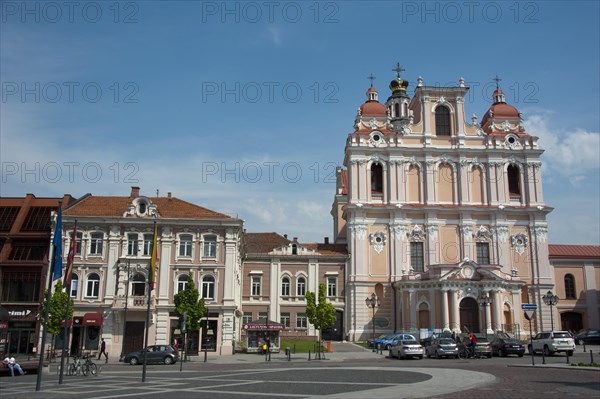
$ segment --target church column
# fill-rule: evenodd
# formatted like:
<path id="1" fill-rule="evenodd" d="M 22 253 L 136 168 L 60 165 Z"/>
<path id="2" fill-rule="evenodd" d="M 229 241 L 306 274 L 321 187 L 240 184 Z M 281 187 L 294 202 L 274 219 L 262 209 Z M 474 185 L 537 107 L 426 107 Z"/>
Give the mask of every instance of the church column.
<path id="1" fill-rule="evenodd" d="M 356 202 L 358 198 L 358 167 L 357 162 L 354 158 L 350 161 L 349 174 L 348 188 L 349 196 L 349 202 L 352 203 Z"/>
<path id="2" fill-rule="evenodd" d="M 461 158 L 458 163 L 459 173 L 459 192 L 458 197 L 455 202 L 459 204 L 471 203 L 473 202 L 472 193 L 470 193 L 471 186 L 470 183 L 469 169 L 467 161 L 465 158 Z"/>
<path id="3" fill-rule="evenodd" d="M 451 303 L 452 327 L 453 332 L 454 331 L 460 331 L 459 308 L 458 295 L 458 291 L 457 289 L 453 289 L 449 291 L 452 300 Z"/>
<path id="4" fill-rule="evenodd" d="M 449 328 L 449 322 L 448 301 L 448 296 L 449 290 L 446 288 L 444 288 L 440 291 L 441 295 L 441 312 L 442 330 L 446 328 Z"/>
<path id="5" fill-rule="evenodd" d="M 358 198 L 359 202 L 365 203 L 368 199 L 368 195 L 367 190 L 368 190 L 367 181 L 370 181 L 370 176 L 368 176 L 368 172 L 366 162 L 364 159 L 358 161 L 358 168 L 357 166 L 358 171 L 357 176 L 358 182 L 357 186 L 359 189 Z"/>
<path id="6" fill-rule="evenodd" d="M 489 205 L 499 205 L 499 192 L 504 191 L 504 185 L 502 175 L 498 173 L 501 163 L 498 161 L 491 161 L 487 163 L 488 178 L 485 182 L 486 186 L 486 191 L 490 192 Z"/>
<path id="7" fill-rule="evenodd" d="M 489 304 L 490 305 L 484 307 L 485 315 L 485 319 L 487 323 L 484 327 L 484 331 L 488 333 L 492 333 L 493 331 L 494 330 L 490 331 L 491 330 L 492 322 L 492 318 L 491 313 L 492 315 L 492 309 L 490 309 L 494 306 L 493 302 Z M 489 296 L 491 295 L 491 291 L 488 291 L 487 294 Z"/>
<path id="8" fill-rule="evenodd" d="M 491 291 L 492 297 L 492 305 L 494 314 L 493 315 L 494 324 L 492 324 L 494 330 L 502 330 L 502 309 L 503 305 L 501 292 L 499 290 L 495 290 Z"/>
<path id="9" fill-rule="evenodd" d="M 416 290 L 414 289 L 409 289 L 409 310 L 410 316 L 409 314 L 410 326 L 412 328 L 416 328 L 417 325 L 416 320 L 417 313 L 416 306 Z"/>

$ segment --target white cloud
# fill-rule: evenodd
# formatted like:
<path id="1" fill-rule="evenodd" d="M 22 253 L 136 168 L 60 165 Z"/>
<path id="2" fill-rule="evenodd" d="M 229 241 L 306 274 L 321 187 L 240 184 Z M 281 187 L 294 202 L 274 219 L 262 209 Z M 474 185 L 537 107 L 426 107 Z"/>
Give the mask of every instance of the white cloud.
<path id="1" fill-rule="evenodd" d="M 572 185 L 576 186 L 582 183 L 590 173 L 600 169 L 600 133 L 587 131 L 577 128 L 570 131 L 558 131 L 548 127 L 549 113 L 531 115 L 526 122 L 527 133 L 540 137 L 541 147 L 545 149 L 544 158 L 546 167 L 552 171 L 569 178 Z"/>

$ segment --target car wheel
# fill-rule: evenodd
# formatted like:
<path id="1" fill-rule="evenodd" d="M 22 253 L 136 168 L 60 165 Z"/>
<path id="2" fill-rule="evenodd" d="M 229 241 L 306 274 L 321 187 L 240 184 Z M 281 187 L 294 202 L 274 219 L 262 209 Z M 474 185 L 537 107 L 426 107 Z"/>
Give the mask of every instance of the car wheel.
<path id="1" fill-rule="evenodd" d="M 545 356 L 551 356 L 552 354 L 552 353 L 549 349 L 547 345 L 545 345 L 543 349 L 543 352 Z"/>
<path id="2" fill-rule="evenodd" d="M 420 359 L 420 360 L 424 358 L 423 357 L 422 355 L 420 356 L 417 357 Z"/>
<path id="3" fill-rule="evenodd" d="M 573 350 L 569 350 L 568 352 L 567 350 L 567 355 L 569 356 L 573 356 L 574 352 Z"/>
<path id="4" fill-rule="evenodd" d="M 129 364 L 132 365 L 137 365 L 139 362 L 137 358 L 136 357 L 132 357 L 129 361 Z"/>
<path id="5" fill-rule="evenodd" d="M 428 350 L 427 353 L 427 358 L 431 358 L 431 354 Z"/>
<path id="6" fill-rule="evenodd" d="M 519 353 L 518 356 L 519 357 L 523 357 L 523 354 Z"/>
<path id="7" fill-rule="evenodd" d="M 173 358 L 169 356 L 167 356 L 163 359 L 165 365 L 169 365 L 173 363 Z"/>
<path id="8" fill-rule="evenodd" d="M 492 358 L 492 354 L 490 353 L 488 354 L 487 355 L 488 360 L 490 358 Z"/>
<path id="9" fill-rule="evenodd" d="M 386 350 L 389 350 L 391 347 L 390 343 L 389 345 L 388 343 L 385 347 Z"/>

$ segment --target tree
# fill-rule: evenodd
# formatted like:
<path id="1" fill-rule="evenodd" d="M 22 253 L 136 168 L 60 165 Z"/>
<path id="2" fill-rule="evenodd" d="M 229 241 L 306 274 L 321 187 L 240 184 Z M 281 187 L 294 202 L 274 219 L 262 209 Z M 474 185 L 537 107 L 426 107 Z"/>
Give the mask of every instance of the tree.
<path id="1" fill-rule="evenodd" d="M 46 332 L 50 333 L 53 337 L 52 344 L 52 351 L 54 348 L 55 337 L 61 333 L 63 328 L 68 297 L 67 293 L 63 291 L 62 281 L 59 279 L 55 287 L 55 291 L 50 298 L 50 302 L 47 328 Z M 46 300 L 48 292 L 45 289 L 42 304 L 41 302 L 40 320 L 44 321 L 46 312 Z M 70 302 L 68 320 L 72 320 L 73 315 L 74 302 L 71 298 Z"/>
<path id="2" fill-rule="evenodd" d="M 322 338 L 322 330 L 332 327 L 336 320 L 336 312 L 335 308 L 331 303 L 327 302 L 326 295 L 326 285 L 322 282 L 319 286 L 319 292 L 318 303 L 316 303 L 315 293 L 307 290 L 306 299 L 307 304 L 306 309 L 306 313 L 308 320 L 319 332 L 319 343 Z"/>
<path id="3" fill-rule="evenodd" d="M 191 273 L 189 273 L 186 288 L 178 293 L 174 297 L 174 303 L 176 307 L 175 311 L 179 319 L 180 330 L 181 328 L 183 331 L 183 324 L 184 312 L 187 312 L 185 331 L 195 331 L 199 329 L 201 318 L 206 314 L 206 305 L 205 307 L 204 299 L 200 298 L 199 292 L 194 283 Z"/>

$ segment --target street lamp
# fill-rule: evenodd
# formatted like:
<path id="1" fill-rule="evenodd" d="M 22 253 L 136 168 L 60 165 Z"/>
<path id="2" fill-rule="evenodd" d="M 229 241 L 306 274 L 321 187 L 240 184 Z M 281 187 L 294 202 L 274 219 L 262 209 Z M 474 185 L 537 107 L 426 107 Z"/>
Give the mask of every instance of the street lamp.
<path id="1" fill-rule="evenodd" d="M 373 352 L 377 351 L 376 350 L 375 345 L 375 327 L 374 320 L 375 308 L 380 306 L 381 304 L 380 300 L 376 295 L 375 293 L 372 293 L 371 296 L 366 298 L 365 301 L 367 307 L 372 309 L 372 332 Z"/>
<path id="2" fill-rule="evenodd" d="M 491 299 L 487 293 L 482 293 L 478 300 L 479 301 L 479 305 L 483 307 L 484 309 L 484 326 L 485 336 L 487 339 L 487 306 L 491 305 L 492 300 Z"/>
<path id="3" fill-rule="evenodd" d="M 554 331 L 553 320 L 553 311 L 552 307 L 558 305 L 556 304 L 560 301 L 558 296 L 553 294 L 551 290 L 549 290 L 546 294 L 541 297 L 546 305 L 550 306 L 551 326 L 551 330 Z"/>

